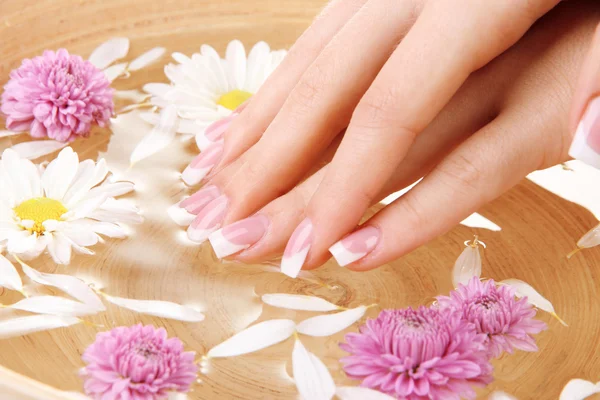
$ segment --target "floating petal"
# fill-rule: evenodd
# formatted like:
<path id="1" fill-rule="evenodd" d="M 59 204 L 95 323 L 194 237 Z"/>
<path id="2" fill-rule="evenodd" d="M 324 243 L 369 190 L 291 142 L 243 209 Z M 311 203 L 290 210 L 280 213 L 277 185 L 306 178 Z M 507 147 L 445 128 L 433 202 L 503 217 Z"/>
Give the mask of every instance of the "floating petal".
<path id="1" fill-rule="evenodd" d="M 130 160 L 132 165 L 141 160 L 154 154 L 171 143 L 175 136 L 178 125 L 177 109 L 175 105 L 170 105 L 161 111 L 161 115 L 158 124 L 154 126 L 151 132 L 140 141 L 131 155 Z"/>
<path id="2" fill-rule="evenodd" d="M 139 300 L 115 297 L 103 294 L 107 301 L 124 308 L 144 314 L 188 322 L 199 322 L 205 319 L 204 314 L 190 307 L 184 306 L 171 302 L 155 300 Z"/>
<path id="3" fill-rule="evenodd" d="M 600 245 L 600 224 L 591 230 L 587 232 L 584 236 L 581 237 L 577 243 L 577 248 L 569 254 L 568 253 L 567 258 L 569 258 L 582 249 L 594 247 Z"/>
<path id="4" fill-rule="evenodd" d="M 97 313 L 98 309 L 93 306 L 65 298 L 56 296 L 36 296 L 24 299 L 6 307 L 10 308 L 34 313 L 52 315 L 64 317 L 75 317 L 89 315 Z"/>
<path id="5" fill-rule="evenodd" d="M 388 395 L 372 389 L 360 387 L 338 387 L 336 390 L 337 397 L 341 400 L 394 400 L 394 398 Z"/>
<path id="6" fill-rule="evenodd" d="M 479 249 L 476 240 L 474 244 L 469 244 L 463 251 L 458 258 L 453 269 L 453 286 L 457 288 L 460 283 L 465 285 L 475 276 L 480 277 L 482 272 L 482 263 Z"/>
<path id="7" fill-rule="evenodd" d="M 261 297 L 263 302 L 272 306 L 281 308 L 297 310 L 325 312 L 339 310 L 338 306 L 318 297 L 312 296 L 288 294 L 266 294 Z"/>
<path id="8" fill-rule="evenodd" d="M 287 319 L 276 319 L 262 322 L 252 326 L 240 332 L 213 348 L 208 352 L 207 356 L 213 358 L 235 356 L 254 352 L 263 349 L 281 342 L 292 336 L 295 331 L 296 325 L 294 321 Z"/>
<path id="9" fill-rule="evenodd" d="M 157 61 L 163 56 L 166 51 L 165 47 L 156 47 L 149 50 L 138 57 L 129 63 L 128 71 L 136 71 L 141 69 Z"/>
<path id="10" fill-rule="evenodd" d="M 12 337 L 25 335 L 36 332 L 70 326 L 81 322 L 80 319 L 72 317 L 63 317 L 51 315 L 33 315 L 35 316 L 20 317 L 12 319 L 6 320 L 0 322 L 0 339 L 3 339 Z"/>
<path id="11" fill-rule="evenodd" d="M 23 132 L 12 131 L 8 130 L 0 130 L 0 138 L 12 136 L 22 134 Z"/>
<path id="12" fill-rule="evenodd" d="M 571 379 L 563 389 L 560 395 L 559 400 L 582 400 L 594 394 L 600 393 L 600 383 L 596 384 L 591 382 L 580 379 Z"/>
<path id="13" fill-rule="evenodd" d="M 300 340 L 296 339 L 292 356 L 293 375 L 298 390 L 303 400 L 329 400 L 336 394 L 336 388 L 332 377 L 327 368 L 320 359 L 306 349 Z"/>
<path id="14" fill-rule="evenodd" d="M 125 38 L 114 38 L 103 43 L 93 51 L 88 60 L 99 69 L 104 69 L 117 60 L 125 57 L 129 50 L 129 39 Z"/>
<path id="15" fill-rule="evenodd" d="M 298 332 L 309 336 L 316 336 L 320 337 L 333 335 L 347 328 L 363 317 L 367 309 L 367 306 L 360 306 L 356 308 L 333 314 L 319 316 L 310 318 L 303 321 L 298 324 L 297 329 Z"/>
<path id="16" fill-rule="evenodd" d="M 0 286 L 11 290 L 15 290 L 21 292 L 23 291 L 23 287 L 21 279 L 19 273 L 11 262 L 7 260 L 4 256 L 0 254 Z"/>
<path id="17" fill-rule="evenodd" d="M 59 150 L 67 146 L 69 143 L 52 140 L 37 140 L 17 144 L 11 147 L 21 158 L 32 160 L 50 154 Z"/>
<path id="18" fill-rule="evenodd" d="M 488 398 L 488 400 L 518 400 L 517 398 L 504 392 L 500 391 L 494 391 Z"/>
<path id="19" fill-rule="evenodd" d="M 556 318 L 559 322 L 565 326 L 568 326 L 556 313 L 554 308 L 550 301 L 545 298 L 530 285 L 518 279 L 507 279 L 498 283 L 503 284 L 514 288 L 516 297 L 527 297 L 527 301 L 534 306 L 549 313 Z"/>
<path id="20" fill-rule="evenodd" d="M 119 77 L 123 75 L 126 75 L 127 71 L 127 65 L 129 65 L 125 62 L 126 63 L 119 63 L 111 66 L 103 70 L 104 73 L 108 81 L 112 82 Z"/>

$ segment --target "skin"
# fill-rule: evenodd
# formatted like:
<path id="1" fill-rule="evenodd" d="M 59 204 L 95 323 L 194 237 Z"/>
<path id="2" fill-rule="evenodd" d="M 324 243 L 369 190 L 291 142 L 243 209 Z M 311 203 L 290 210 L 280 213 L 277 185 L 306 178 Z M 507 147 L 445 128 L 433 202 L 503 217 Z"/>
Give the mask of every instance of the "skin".
<path id="1" fill-rule="evenodd" d="M 224 223 L 229 224 L 259 211 L 271 220 L 266 235 L 255 245 L 234 257 L 243 262 L 258 262 L 281 252 L 296 226 L 308 215 L 314 226 L 314 239 L 304 267 L 308 269 L 323 264 L 330 256 L 328 248 L 356 228 L 369 205 L 425 176 L 416 187 L 362 224 L 378 227 L 382 235 L 373 252 L 348 267 L 355 270 L 368 270 L 395 259 L 452 228 L 471 213 L 512 187 L 530 172 L 565 161 L 573 130 L 590 96 L 599 92 L 598 70 L 600 50 L 592 51 L 575 99 L 569 128 L 569 109 L 576 80 L 600 16 L 600 8 L 595 1 L 569 1 L 548 12 L 558 1 L 493 2 L 468 1 L 459 3 L 447 0 L 392 2 L 343 0 L 332 2 L 295 45 L 281 67 L 270 78 L 231 125 L 225 137 L 225 154 L 208 182 L 220 188 L 231 200 Z M 332 158 L 331 162 L 303 180 L 308 173 Z"/>

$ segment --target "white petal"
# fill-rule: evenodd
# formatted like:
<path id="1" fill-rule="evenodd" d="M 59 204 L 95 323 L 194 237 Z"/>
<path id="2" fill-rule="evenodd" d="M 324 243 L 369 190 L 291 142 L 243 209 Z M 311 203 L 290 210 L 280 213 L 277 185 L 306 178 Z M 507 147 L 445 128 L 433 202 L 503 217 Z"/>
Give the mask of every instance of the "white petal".
<path id="1" fill-rule="evenodd" d="M 157 61 L 163 56 L 166 51 L 165 47 L 156 47 L 149 50 L 130 62 L 129 67 L 128 66 L 129 71 L 136 71 L 141 69 Z"/>
<path id="2" fill-rule="evenodd" d="M 347 328 L 363 317 L 367 309 L 367 306 L 359 306 L 359 307 L 334 314 L 324 315 L 310 318 L 299 323 L 297 327 L 297 332 L 310 336 L 329 336 L 339 332 Z"/>
<path id="3" fill-rule="evenodd" d="M 207 356 L 213 358 L 235 356 L 254 352 L 263 349 L 281 342 L 293 335 L 296 325 L 293 320 L 285 319 L 275 319 L 262 322 L 252 326 L 240 332 L 213 348 L 208 352 Z"/>
<path id="4" fill-rule="evenodd" d="M 171 143 L 176 133 L 178 124 L 177 109 L 173 104 L 161 111 L 161 114 L 159 122 L 148 135 L 144 137 L 140 143 L 136 147 L 131 155 L 130 160 L 131 164 L 134 164 L 143 159 L 150 156 L 155 153 L 164 148 Z"/>
<path id="5" fill-rule="evenodd" d="M 99 195 L 105 195 L 108 197 L 118 197 L 129 193 L 133 191 L 135 187 L 132 182 L 122 181 L 116 182 L 105 182 L 101 185 L 97 187 L 91 189 L 88 194 L 89 197 L 95 197 Z"/>
<path id="6" fill-rule="evenodd" d="M 61 227 L 60 232 L 64 234 L 68 238 L 75 244 L 78 246 L 92 246 L 98 243 L 99 239 L 98 235 L 92 230 L 88 227 L 82 224 L 64 223 Z"/>
<path id="7" fill-rule="evenodd" d="M 66 275 L 42 273 L 28 266 L 27 264 L 20 262 L 24 273 L 33 281 L 39 284 L 47 286 L 51 286 L 59 289 L 67 294 L 83 303 L 93 307 L 98 311 L 104 311 L 105 308 L 99 296 L 84 282 L 74 276 Z"/>
<path id="8" fill-rule="evenodd" d="M 168 84 L 162 83 L 148 83 L 143 86 L 143 90 L 148 93 L 154 96 L 159 97 L 165 97 L 174 87 Z"/>
<path id="9" fill-rule="evenodd" d="M 169 392 L 167 400 L 188 400 L 188 397 L 186 393 L 176 392 Z"/>
<path id="10" fill-rule="evenodd" d="M 506 279 L 498 283 L 501 284 L 506 285 L 515 289 L 515 295 L 518 297 L 527 297 L 527 301 L 534 306 L 549 313 L 565 326 L 568 326 L 563 320 L 558 317 L 553 306 L 550 301 L 545 298 L 527 283 L 517 279 Z"/>
<path id="11" fill-rule="evenodd" d="M 117 60 L 125 57 L 129 50 L 129 39 L 125 38 L 114 38 L 103 43 L 95 49 L 89 57 L 89 61 L 99 69 L 104 69 Z"/>
<path id="12" fill-rule="evenodd" d="M 57 232 L 48 236 L 49 240 L 48 245 L 48 250 L 50 254 L 56 264 L 67 265 L 70 263 L 72 248 L 71 243 L 68 238 L 67 238 L 59 232 Z"/>
<path id="13" fill-rule="evenodd" d="M 300 395 L 303 400 L 329 400 L 335 395 L 336 389 L 335 384 L 331 375 L 325 365 L 313 354 L 307 351 L 300 340 L 296 340 L 292 356 L 293 376 Z"/>
<path id="14" fill-rule="evenodd" d="M 594 394 L 600 393 L 600 385 L 587 381 L 580 379 L 571 379 L 563 389 L 560 395 L 559 400 L 582 400 Z"/>
<path id="15" fill-rule="evenodd" d="M 589 248 L 594 247 L 600 244 L 600 224 L 588 232 L 578 241 L 577 245 L 579 249 L 585 248 Z"/>
<path id="16" fill-rule="evenodd" d="M 61 142 L 53 140 L 37 140 L 35 141 L 25 142 L 17 144 L 10 148 L 15 151 L 23 158 L 31 160 L 50 154 L 67 146 L 68 143 Z"/>
<path id="17" fill-rule="evenodd" d="M 89 315 L 97 313 L 99 311 L 93 306 L 76 301 L 61 297 L 53 296 L 34 296 L 22 300 L 7 307 L 14 309 L 26 311 L 40 314 L 44 314 L 68 317 L 73 317 Z"/>
<path id="18" fill-rule="evenodd" d="M 218 53 L 212 46 L 206 44 L 202 44 L 204 45 L 201 45 L 201 51 L 202 55 L 207 57 L 212 58 L 219 60 L 220 58 L 219 54 Z"/>
<path id="19" fill-rule="evenodd" d="M 23 167 L 26 160 L 22 160 L 18 153 L 11 149 L 6 149 L 2 155 L 2 160 L 6 182 L 9 183 L 12 188 L 12 193 L 17 204 L 32 197 L 32 187 L 29 181 L 29 173 L 26 173 Z"/>
<path id="20" fill-rule="evenodd" d="M 104 73 L 109 82 L 112 82 L 119 77 L 126 74 L 128 64 L 126 62 L 122 63 L 119 63 L 111 66 L 103 70 Z"/>
<path id="21" fill-rule="evenodd" d="M 92 400 L 91 398 L 81 393 L 68 391 L 65 391 L 61 392 L 61 399 L 68 400 Z"/>
<path id="22" fill-rule="evenodd" d="M 204 315 L 200 312 L 192 308 L 174 303 L 165 301 L 149 300 L 139 300 L 115 297 L 104 294 L 102 295 L 110 302 L 121 307 L 144 314 L 190 322 L 198 322 L 204 320 Z"/>
<path id="23" fill-rule="evenodd" d="M 127 237 L 127 234 L 123 228 L 113 223 L 90 220 L 86 220 L 85 223 L 95 232 L 101 235 L 106 236 L 112 238 L 123 238 Z"/>
<path id="24" fill-rule="evenodd" d="M 240 89 L 244 87 L 246 75 L 246 55 L 244 45 L 238 40 L 233 40 L 228 45 L 226 51 L 226 58 L 227 62 L 229 79 L 230 85 L 229 90 Z"/>
<path id="25" fill-rule="evenodd" d="M 81 322 L 80 319 L 73 317 L 62 317 L 50 315 L 35 315 L 33 316 L 22 317 L 1 321 L 0 324 L 0 339 L 4 339 L 10 337 L 26 335 L 35 332 L 70 326 Z"/>
<path id="26" fill-rule="evenodd" d="M 361 387 L 338 387 L 336 390 L 336 396 L 341 400 L 394 400 L 394 398 L 388 395 L 372 389 Z"/>
<path id="27" fill-rule="evenodd" d="M 8 242 L 7 248 L 9 253 L 21 254 L 30 251 L 35 248 L 38 241 L 38 238 L 36 234 L 31 234 L 27 231 L 22 231 L 17 234 L 12 235 Z"/>
<path id="28" fill-rule="evenodd" d="M 0 255 L 0 286 L 13 290 L 22 292 L 23 290 L 22 282 L 19 274 L 13 264 L 6 259 L 1 253 Z"/>
<path id="29" fill-rule="evenodd" d="M 136 89 L 130 90 L 114 90 L 114 97 L 120 99 L 127 100 L 136 103 L 140 103 L 148 99 L 149 95 L 140 91 Z"/>
<path id="30" fill-rule="evenodd" d="M 248 55 L 246 79 L 245 82 L 244 89 L 251 93 L 256 93 L 265 79 L 266 68 L 270 58 L 270 49 L 268 44 L 262 41 L 255 44 Z"/>
<path id="31" fill-rule="evenodd" d="M 263 302 L 272 306 L 276 307 L 296 310 L 313 311 L 319 311 L 324 312 L 338 310 L 338 306 L 318 297 L 312 296 L 288 294 L 266 294 L 261 297 Z"/>
<path id="32" fill-rule="evenodd" d="M 42 175 L 42 185 L 46 196 L 53 199 L 62 200 L 75 177 L 78 171 L 79 165 L 79 159 L 77 153 L 74 152 L 71 147 L 67 147 L 60 152 L 56 159 L 51 162 L 50 163 Z"/>
<path id="33" fill-rule="evenodd" d="M 63 218 L 68 220 L 70 219 L 74 220 L 84 218 L 89 216 L 98 209 L 106 202 L 109 197 L 107 194 L 100 193 L 100 194 L 82 201 L 78 203 L 76 207 L 71 210 L 63 215 Z"/>
<path id="34" fill-rule="evenodd" d="M 7 130 L 0 130 L 0 138 L 12 136 L 21 134 L 24 132 L 19 132 Z"/>
<path id="35" fill-rule="evenodd" d="M 201 132 L 204 132 L 204 126 L 196 123 L 195 121 L 185 120 L 180 120 L 177 132 L 183 134 L 188 134 L 195 135 Z"/>
<path id="36" fill-rule="evenodd" d="M 479 248 L 477 245 L 467 245 L 456 261 L 453 270 L 453 284 L 455 288 L 460 284 L 466 285 L 474 277 L 480 277 L 482 272 L 482 263 Z"/>
<path id="37" fill-rule="evenodd" d="M 501 391 L 496 391 L 492 393 L 491 393 L 487 400 L 519 400 L 513 396 Z"/>
<path id="38" fill-rule="evenodd" d="M 95 219 L 99 221 L 119 223 L 128 223 L 137 224 L 143 222 L 143 217 L 139 213 L 139 209 L 124 200 L 117 200 L 113 198 L 109 198 L 102 204 L 101 208 L 96 210 L 89 214 L 89 218 Z"/>

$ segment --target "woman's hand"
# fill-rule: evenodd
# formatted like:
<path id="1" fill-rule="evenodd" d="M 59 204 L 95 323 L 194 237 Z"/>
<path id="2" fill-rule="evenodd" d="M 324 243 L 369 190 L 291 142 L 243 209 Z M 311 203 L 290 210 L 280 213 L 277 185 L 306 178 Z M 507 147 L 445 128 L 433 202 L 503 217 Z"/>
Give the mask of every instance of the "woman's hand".
<path id="1" fill-rule="evenodd" d="M 259 260 L 280 250 L 291 235 L 282 264 L 284 272 L 295 276 L 303 264 L 313 268 L 327 259 L 329 247 L 341 264 L 353 263 L 352 269 L 369 269 L 398 257 L 447 230 L 482 205 L 515 184 L 530 171 L 565 159 L 564 144 L 570 142 L 566 128 L 565 105 L 570 99 L 567 77 L 574 68 L 573 40 L 582 38 L 592 16 L 592 2 L 572 2 L 538 27 L 524 41 L 490 65 L 473 73 L 518 39 L 535 19 L 553 5 L 545 1 L 520 2 L 528 5 L 528 10 L 502 7 L 506 2 L 470 3 L 472 8 L 447 9 L 449 1 L 399 2 L 367 30 L 356 28 L 367 24 L 378 10 L 374 1 L 364 4 L 355 2 L 351 17 L 349 9 L 335 2 L 298 43 L 285 62 L 229 128 L 218 172 L 210 181 L 222 195 L 203 209 L 191 230 L 210 231 L 250 215 L 262 207 L 257 216 L 238 222 L 210 236 L 219 257 L 250 246 L 236 257 L 246 261 Z M 335 243 L 354 228 L 368 206 L 383 196 L 425 175 L 425 179 L 405 196 L 397 200 L 340 243 Z M 322 155 L 341 129 L 349 125 L 332 163 L 289 192 Z M 380 43 L 389 44 L 388 53 L 405 32 L 409 32 L 389 58 Z M 386 41 L 376 28 L 387 30 L 396 41 Z M 405 18 L 404 31 L 396 30 L 399 14 Z M 577 11 L 585 5 L 588 14 Z M 339 21 L 335 29 L 329 19 Z M 557 39 L 568 28 L 564 40 Z"/>

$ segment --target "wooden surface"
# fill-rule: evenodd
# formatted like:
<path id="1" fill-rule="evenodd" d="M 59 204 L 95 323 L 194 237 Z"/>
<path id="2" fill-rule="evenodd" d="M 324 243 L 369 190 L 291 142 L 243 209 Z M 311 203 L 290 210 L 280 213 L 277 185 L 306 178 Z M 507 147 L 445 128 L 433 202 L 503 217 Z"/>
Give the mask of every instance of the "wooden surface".
<path id="1" fill-rule="evenodd" d="M 369 273 L 354 273 L 331 264 L 314 272 L 318 281 L 290 279 L 261 267 L 216 262 L 209 248 L 193 246 L 182 240 L 182 230 L 167 217 L 166 208 L 180 199 L 186 189 L 176 176 L 197 152 L 192 144 L 177 142 L 161 154 L 128 169 L 128 157 L 142 130 L 129 132 L 96 132 L 90 139 L 74 143 L 82 159 L 104 157 L 119 176 L 137 183 L 139 189 L 133 197 L 144 212 L 146 223 L 132 227 L 132 236 L 125 241 L 111 240 L 95 247 L 96 256 L 76 256 L 69 267 L 57 267 L 46 257 L 31 264 L 44 272 L 70 273 L 100 283 L 108 294 L 143 299 L 160 299 L 201 306 L 208 316 L 205 322 L 193 324 L 146 317 L 114 307 L 91 320 L 108 328 L 140 322 L 162 326 L 185 342 L 188 349 L 201 353 L 255 321 L 278 317 L 302 318 L 310 313 L 285 312 L 260 305 L 260 294 L 280 292 L 320 295 L 343 306 L 377 303 L 383 308 L 423 304 L 451 289 L 450 270 L 464 243 L 476 233 L 489 247 L 483 254 L 485 276 L 497 279 L 518 278 L 529 282 L 553 302 L 559 314 L 571 325 L 566 329 L 546 315 L 541 316 L 551 328 L 539 336 L 540 353 L 518 352 L 494 362 L 496 382 L 481 393 L 483 399 L 491 390 L 503 390 L 522 399 L 556 399 L 563 385 L 572 377 L 600 380 L 600 304 L 597 283 L 600 279 L 600 248 L 580 253 L 569 261 L 565 257 L 579 237 L 598 222 L 589 212 L 526 181 L 480 212 L 502 228 L 501 233 L 459 226 L 446 235 L 391 264 Z M 288 48 L 325 4 L 323 0 L 169 0 L 165 1 L 135 0 L 0 0 L 0 83 L 4 84 L 10 70 L 18 66 L 22 58 L 38 55 L 45 49 L 66 48 L 85 57 L 101 42 L 113 36 L 126 36 L 132 40 L 131 58 L 158 44 L 190 55 L 203 43 L 213 44 L 221 53 L 229 40 L 240 37 L 247 46 L 264 39 L 275 48 Z M 83 366 L 80 356 L 100 329 L 84 325 L 0 341 L 0 364 L 17 373 L 62 390 L 82 390 L 77 370 Z M 290 377 L 291 340 L 269 349 L 242 357 L 213 361 L 212 369 L 191 392 L 190 399 L 294 399 L 298 395 Z M 339 384 L 349 384 L 336 360 L 344 354 L 336 345 L 342 337 L 305 339 L 304 344 L 323 359 Z M 143 82 L 166 81 L 162 72 L 163 62 L 135 74 L 131 79 L 117 82 L 118 89 L 140 88 Z M 0 371 L 0 387 L 13 386 L 14 393 L 32 388 L 31 382 Z M 1 303 L 10 303 L 15 297 L 8 292 L 0 296 Z M 0 150 L 12 143 L 10 139 L 0 139 Z M 30 398 L 51 398 L 53 394 L 37 395 Z M 6 391 L 0 398 L 10 398 Z"/>

